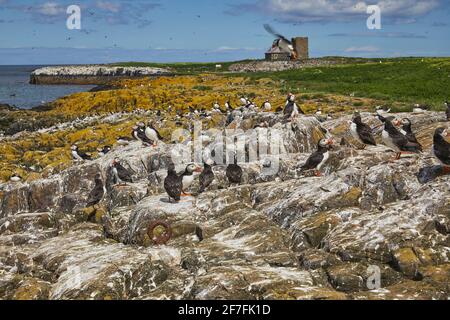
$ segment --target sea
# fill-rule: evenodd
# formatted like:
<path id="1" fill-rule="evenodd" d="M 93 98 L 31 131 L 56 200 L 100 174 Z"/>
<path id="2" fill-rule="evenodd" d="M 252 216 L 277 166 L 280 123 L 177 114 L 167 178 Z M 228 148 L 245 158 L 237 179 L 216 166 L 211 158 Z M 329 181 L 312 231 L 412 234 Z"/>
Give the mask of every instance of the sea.
<path id="1" fill-rule="evenodd" d="M 91 85 L 35 85 L 29 84 L 30 74 L 33 70 L 46 66 L 42 65 L 28 65 L 24 66 L 0 65 L 0 104 L 6 104 L 23 109 L 29 109 L 71 94 L 90 90 L 95 86 Z"/>

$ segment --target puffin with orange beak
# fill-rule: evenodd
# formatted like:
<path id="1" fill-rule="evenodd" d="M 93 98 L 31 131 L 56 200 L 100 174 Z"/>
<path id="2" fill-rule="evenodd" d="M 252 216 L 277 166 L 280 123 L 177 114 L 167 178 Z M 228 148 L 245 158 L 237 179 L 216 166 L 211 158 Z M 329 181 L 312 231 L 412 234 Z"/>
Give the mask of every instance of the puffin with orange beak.
<path id="1" fill-rule="evenodd" d="M 127 182 L 129 183 L 133 183 L 132 175 L 131 172 L 121 165 L 119 158 L 115 158 L 112 162 L 110 167 L 112 170 L 112 174 L 113 182 L 114 184 L 118 184 L 124 186 Z"/>
<path id="2" fill-rule="evenodd" d="M 318 143 L 318 150 L 313 153 L 309 156 L 306 162 L 301 168 L 302 171 L 310 170 L 315 169 L 315 176 L 322 176 L 320 171 L 324 164 L 328 161 L 329 157 L 329 152 L 330 148 L 334 141 L 330 138 L 328 139 L 322 138 Z"/>
<path id="3" fill-rule="evenodd" d="M 186 192 L 186 191 L 194 181 L 194 172 L 198 172 L 197 173 L 202 171 L 202 168 L 192 163 L 186 166 L 185 170 L 181 176 L 182 176 L 182 194 L 186 196 L 191 194 L 187 193 Z"/>
<path id="4" fill-rule="evenodd" d="M 382 140 L 385 145 L 396 152 L 395 160 L 400 159 L 401 154 L 406 153 L 421 153 L 421 146 L 416 143 L 410 142 L 407 137 L 400 132 L 388 118 L 384 118 L 380 121 L 384 122 L 384 128 L 382 132 Z"/>
<path id="5" fill-rule="evenodd" d="M 444 165 L 444 169 L 450 174 L 450 143 L 446 140 L 450 138 L 450 133 L 449 129 L 441 127 L 436 129 L 433 138 L 433 148 L 432 146 L 433 153 L 438 160 Z"/>

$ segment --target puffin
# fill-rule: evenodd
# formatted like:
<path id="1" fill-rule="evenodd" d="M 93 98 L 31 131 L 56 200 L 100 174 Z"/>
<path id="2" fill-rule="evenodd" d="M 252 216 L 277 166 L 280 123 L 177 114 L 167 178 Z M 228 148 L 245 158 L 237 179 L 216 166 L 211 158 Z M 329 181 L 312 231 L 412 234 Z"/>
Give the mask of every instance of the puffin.
<path id="1" fill-rule="evenodd" d="M 406 136 L 406 137 L 408 140 L 409 141 L 416 144 L 420 147 L 420 151 L 423 151 L 422 148 L 421 144 L 418 141 L 415 135 L 412 131 L 412 125 L 411 121 L 407 118 L 405 118 L 400 121 L 397 121 L 396 124 L 399 125 L 401 124 L 402 126 L 401 130 L 400 128 L 400 133 L 401 133 Z"/>
<path id="2" fill-rule="evenodd" d="M 246 106 L 248 103 L 248 99 L 245 97 L 241 97 L 240 100 L 240 102 L 242 106 Z"/>
<path id="3" fill-rule="evenodd" d="M 442 164 L 450 170 L 450 143 L 446 141 L 450 136 L 449 130 L 442 127 L 436 129 L 433 138 L 433 145 L 432 149 L 435 156 Z"/>
<path id="4" fill-rule="evenodd" d="M 352 122 L 350 126 L 350 131 L 353 137 L 358 141 L 364 145 L 364 149 L 367 145 L 371 145 L 376 146 L 376 142 L 373 136 L 372 131 L 372 130 L 369 125 L 363 123 L 361 117 L 359 113 L 355 113 L 353 117 Z"/>
<path id="5" fill-rule="evenodd" d="M 236 184 L 240 184 L 242 179 L 243 170 L 242 169 L 237 163 L 237 158 L 235 154 L 234 156 L 234 163 L 229 164 L 226 168 L 226 175 L 230 183 L 231 184 L 235 183 Z"/>
<path id="6" fill-rule="evenodd" d="M 296 117 L 299 113 L 298 107 L 297 106 L 294 100 L 289 100 L 285 106 L 283 113 L 286 118 L 292 118 Z M 291 96 L 293 97 L 295 96 Z M 292 98 L 294 99 L 296 98 Z"/>
<path id="7" fill-rule="evenodd" d="M 233 116 L 232 112 L 228 111 L 227 110 L 226 126 L 230 125 L 234 120 L 234 116 Z"/>
<path id="8" fill-rule="evenodd" d="M 131 173 L 125 168 L 120 164 L 120 160 L 117 158 L 115 158 L 112 163 L 111 165 L 113 173 L 114 180 L 114 184 L 119 184 L 128 182 L 131 183 L 133 182 Z"/>
<path id="9" fill-rule="evenodd" d="M 262 109 L 265 111 L 271 111 L 272 107 L 269 101 L 270 100 L 265 100 L 265 102 L 263 104 Z"/>
<path id="10" fill-rule="evenodd" d="M 324 122 L 326 121 L 331 119 L 327 116 L 329 115 L 324 115 L 322 112 L 321 106 L 320 108 L 319 106 L 316 110 L 316 112 L 314 114 L 315 118 L 320 122 Z"/>
<path id="11" fill-rule="evenodd" d="M 136 140 L 140 140 L 138 134 L 138 126 L 133 126 L 132 129 L 132 134 L 131 132 L 132 137 Z"/>
<path id="12" fill-rule="evenodd" d="M 401 153 L 420 153 L 421 146 L 417 144 L 409 141 L 408 142 L 408 138 L 400 132 L 392 123 L 388 118 L 379 117 L 382 122 L 384 122 L 384 128 L 382 132 L 382 140 L 385 145 L 395 151 L 396 151 L 396 160 L 400 159 Z"/>
<path id="13" fill-rule="evenodd" d="M 80 152 L 77 145 L 73 145 L 71 148 L 71 152 L 73 159 L 77 161 L 92 160 L 91 156 L 89 154 Z"/>
<path id="14" fill-rule="evenodd" d="M 145 129 L 145 135 L 149 140 L 153 141 L 155 146 L 157 145 L 157 143 L 163 139 L 162 137 L 156 128 L 154 127 L 153 122 L 150 122 L 146 128 Z"/>
<path id="15" fill-rule="evenodd" d="M 133 138 L 129 137 L 125 137 L 121 136 L 123 137 L 117 137 L 116 142 L 119 145 L 125 146 L 129 144 L 132 140 L 134 140 Z"/>
<path id="16" fill-rule="evenodd" d="M 199 176 L 199 180 L 200 184 L 199 193 L 200 193 L 204 192 L 207 187 L 213 182 L 214 178 L 214 174 L 212 170 L 212 166 L 206 162 L 205 160 L 203 164 L 204 166 L 203 170 Z"/>
<path id="17" fill-rule="evenodd" d="M 109 145 L 103 147 L 102 149 L 100 146 L 97 150 L 98 152 L 98 156 L 101 157 L 102 157 L 111 151 L 111 146 L 107 146 Z"/>
<path id="18" fill-rule="evenodd" d="M 182 194 L 185 195 L 190 195 L 190 194 L 185 192 L 190 186 L 193 183 L 194 179 L 194 172 L 201 172 L 201 168 L 200 167 L 196 167 L 195 164 L 191 163 L 186 166 L 185 171 L 181 174 L 182 180 Z"/>
<path id="19" fill-rule="evenodd" d="M 320 170 L 324 164 L 328 161 L 329 157 L 329 151 L 330 147 L 333 143 L 333 141 L 330 137 L 329 139 L 323 138 L 318 142 L 317 151 L 316 151 L 310 155 L 305 164 L 301 167 L 301 171 L 303 171 L 315 169 L 315 176 L 321 176 Z"/>
<path id="20" fill-rule="evenodd" d="M 225 103 L 225 106 L 226 110 L 231 112 L 233 109 L 233 108 L 229 100 L 228 99 Z"/>
<path id="21" fill-rule="evenodd" d="M 101 174 L 97 173 L 94 180 L 95 184 L 94 188 L 91 191 L 88 197 L 86 207 L 90 207 L 95 205 L 99 203 L 102 199 L 104 195 L 106 192 L 103 182 L 101 178 Z"/>
<path id="22" fill-rule="evenodd" d="M 213 111 L 217 112 L 222 113 L 222 111 L 220 106 L 218 102 L 216 100 L 213 105 Z"/>
<path id="23" fill-rule="evenodd" d="M 169 163 L 166 179 L 165 177 L 164 182 L 164 188 L 169 197 L 169 201 L 170 203 L 172 199 L 176 202 L 180 201 L 180 197 L 182 192 L 182 180 L 183 176 L 179 176 L 176 172 L 175 170 L 175 166 L 173 163 Z"/>
<path id="24" fill-rule="evenodd" d="M 429 111 L 430 107 L 430 106 L 427 105 L 415 104 L 413 108 L 413 113 L 423 113 Z"/>
<path id="25" fill-rule="evenodd" d="M 145 131 L 143 128 L 136 126 L 134 126 L 133 129 L 133 135 L 135 138 L 135 139 L 140 141 L 144 144 L 149 145 L 153 145 L 153 141 L 147 138 Z"/>
<path id="26" fill-rule="evenodd" d="M 376 109 L 376 114 L 378 114 L 384 116 L 388 113 L 390 113 L 391 109 L 386 106 L 377 106 Z"/>
<path id="27" fill-rule="evenodd" d="M 447 100 L 445 103 L 446 109 L 447 107 L 446 112 L 446 117 L 447 121 L 450 121 L 450 104 Z"/>
<path id="28" fill-rule="evenodd" d="M 23 179 L 22 178 L 21 176 L 17 174 L 13 174 L 10 178 L 10 181 L 13 182 L 19 182 Z"/>

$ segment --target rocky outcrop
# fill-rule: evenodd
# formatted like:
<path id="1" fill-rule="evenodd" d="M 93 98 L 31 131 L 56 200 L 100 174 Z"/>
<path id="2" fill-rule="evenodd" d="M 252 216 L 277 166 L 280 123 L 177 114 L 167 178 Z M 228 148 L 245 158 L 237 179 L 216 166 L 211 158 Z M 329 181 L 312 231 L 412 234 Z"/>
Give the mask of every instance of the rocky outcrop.
<path id="1" fill-rule="evenodd" d="M 267 61 L 259 60 L 248 62 L 237 63 L 230 66 L 228 71 L 237 72 L 273 72 L 290 70 L 299 69 L 310 67 L 327 66 L 332 65 L 339 63 L 339 62 L 335 60 L 317 59 L 307 59 L 309 60 L 287 61 Z"/>
<path id="2" fill-rule="evenodd" d="M 269 175 L 265 174 L 266 158 L 243 164 L 243 184 L 230 186 L 225 176 L 225 165 L 213 166 L 216 179 L 206 192 L 198 195 L 198 180 L 191 187 L 192 196 L 183 197 L 179 203 L 169 203 L 162 186 L 173 145 L 161 143 L 157 148 L 148 148 L 135 141 L 124 147 L 116 147 L 104 157 L 90 162 L 76 164 L 59 174 L 30 183 L 0 184 L 0 297 L 7 299 L 449 299 L 450 176 L 440 176 L 424 184 L 416 178 L 419 170 L 436 162 L 430 154 L 431 134 L 444 118 L 441 113 L 430 113 L 422 115 L 408 115 L 426 151 L 422 154 L 406 156 L 397 161 L 392 161 L 392 154 L 382 145 L 361 150 L 351 146 L 354 142 L 345 129 L 350 115 L 320 124 L 314 117 L 301 117 L 286 124 L 275 114 L 249 114 L 244 116 L 258 123 L 263 119 L 279 130 L 282 139 L 279 170 Z M 133 183 L 111 188 L 98 207 L 84 208 L 97 172 L 105 177 L 108 166 L 116 156 L 133 174 Z M 348 144 L 335 144 L 320 178 L 301 170 L 301 166 L 325 132 L 320 126 L 329 131 L 337 142 L 344 137 Z M 171 225 L 172 236 L 165 245 L 156 245 L 147 228 L 156 220 Z M 374 126 L 379 123 L 369 115 L 363 113 L 364 120 Z"/>
<path id="3" fill-rule="evenodd" d="M 168 75 L 171 73 L 168 69 L 148 67 L 122 67 L 95 65 L 90 66 L 73 66 L 47 67 L 41 68 L 33 71 L 30 76 L 30 84 L 102 84 L 121 79 L 145 77 L 150 77 Z"/>

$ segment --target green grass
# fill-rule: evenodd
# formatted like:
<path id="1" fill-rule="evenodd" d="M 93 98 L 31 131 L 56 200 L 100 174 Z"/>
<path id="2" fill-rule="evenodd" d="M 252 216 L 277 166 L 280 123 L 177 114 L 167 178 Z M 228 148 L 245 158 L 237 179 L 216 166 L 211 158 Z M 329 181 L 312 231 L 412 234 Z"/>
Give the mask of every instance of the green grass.
<path id="1" fill-rule="evenodd" d="M 283 90 L 302 93 L 331 93 L 383 100 L 387 102 L 402 102 L 407 104 L 418 103 L 431 104 L 435 110 L 444 110 L 443 102 L 450 98 L 450 58 L 400 58 L 396 59 L 355 59 L 353 64 L 351 59 L 342 60 L 345 64 L 331 66 L 306 68 L 302 70 L 296 70 L 268 73 L 245 73 L 250 79 L 269 78 L 280 81 L 280 86 Z"/>
<path id="2" fill-rule="evenodd" d="M 317 67 L 310 67 L 300 70 L 293 70 L 278 72 L 244 73 L 240 74 L 228 73 L 230 65 L 240 62 L 246 62 L 251 60 L 233 62 L 203 63 L 154 63 L 128 62 L 113 64 L 117 66 L 131 66 L 170 67 L 176 74 L 184 75 L 213 72 L 222 73 L 231 76 L 243 76 L 249 78 L 249 83 L 253 83 L 260 78 L 270 78 L 279 82 L 278 88 L 284 91 L 290 91 L 302 95 L 306 94 L 314 98 L 323 98 L 327 93 L 346 95 L 351 95 L 355 97 L 378 99 L 384 101 L 388 104 L 394 102 L 406 104 L 397 108 L 408 110 L 413 103 L 428 104 L 432 105 L 434 110 L 444 110 L 443 102 L 450 98 L 450 58 L 374 58 L 370 59 L 342 57 L 324 57 L 319 59 L 335 61 L 336 65 Z M 222 64 L 222 69 L 216 69 L 216 64 Z M 208 88 L 199 88 L 197 89 L 207 91 Z"/>
<path id="3" fill-rule="evenodd" d="M 178 74 L 183 75 L 192 74 L 196 74 L 204 72 L 227 72 L 230 65 L 240 62 L 246 62 L 251 60 L 243 60 L 245 61 L 225 62 L 203 63 L 188 63 L 190 62 L 182 63 L 157 63 L 135 62 L 126 62 L 110 64 L 113 66 L 128 67 L 151 67 L 170 68 Z M 215 67 L 219 64 L 223 66 L 219 70 Z"/>

